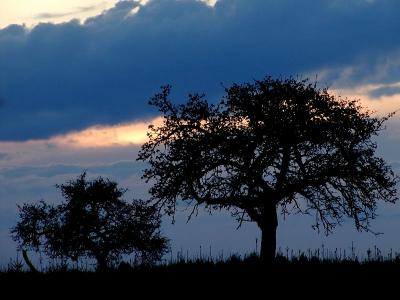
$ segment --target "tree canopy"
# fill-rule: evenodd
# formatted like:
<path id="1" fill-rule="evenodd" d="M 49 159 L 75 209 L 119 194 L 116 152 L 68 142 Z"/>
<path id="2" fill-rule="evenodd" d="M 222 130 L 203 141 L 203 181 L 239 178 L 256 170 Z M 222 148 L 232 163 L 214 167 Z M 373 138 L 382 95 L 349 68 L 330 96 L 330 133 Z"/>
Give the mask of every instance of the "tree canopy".
<path id="1" fill-rule="evenodd" d="M 370 230 L 370 220 L 375 217 L 378 200 L 393 203 L 397 200 L 396 183 L 398 179 L 388 164 L 375 154 L 377 145 L 373 138 L 384 128 L 384 122 L 394 114 L 379 118 L 363 107 L 358 100 L 350 100 L 330 94 L 327 88 L 318 88 L 315 83 L 290 77 L 286 79 L 267 77 L 252 83 L 234 84 L 225 90 L 225 94 L 217 104 L 210 104 L 202 94 L 189 94 L 186 104 L 176 105 L 169 99 L 171 87 L 166 86 L 150 100 L 150 104 L 156 106 L 164 117 L 164 122 L 160 127 L 150 126 L 149 139 L 142 147 L 138 159 L 150 163 L 142 178 L 152 182 L 150 190 L 153 200 L 170 214 L 175 212 L 177 201 L 186 201 L 197 206 L 203 204 L 210 209 L 230 209 L 240 222 L 247 219 L 257 223 L 262 232 L 261 255 L 263 259 L 272 259 L 275 254 L 276 242 L 277 212 L 288 213 L 295 212 L 315 214 L 315 229 L 321 225 L 328 233 L 346 217 L 352 218 L 357 230 Z"/>
<path id="2" fill-rule="evenodd" d="M 19 208 L 19 222 L 11 231 L 13 239 L 18 242 L 20 248 L 26 250 L 42 251 L 51 257 L 67 258 L 75 261 L 81 257 L 93 258 L 97 260 L 97 268 L 102 271 L 119 260 L 123 254 L 137 254 L 142 261 L 148 263 L 160 259 L 165 252 L 168 244 L 167 239 L 161 236 L 159 229 L 161 223 L 160 216 L 155 208 L 140 200 L 135 200 L 127 202 L 121 198 L 127 190 L 119 188 L 117 183 L 100 177 L 92 181 L 88 181 L 85 172 L 75 180 L 58 186 L 65 201 L 58 205 L 50 205 L 43 201 L 32 204 L 25 204 Z"/>

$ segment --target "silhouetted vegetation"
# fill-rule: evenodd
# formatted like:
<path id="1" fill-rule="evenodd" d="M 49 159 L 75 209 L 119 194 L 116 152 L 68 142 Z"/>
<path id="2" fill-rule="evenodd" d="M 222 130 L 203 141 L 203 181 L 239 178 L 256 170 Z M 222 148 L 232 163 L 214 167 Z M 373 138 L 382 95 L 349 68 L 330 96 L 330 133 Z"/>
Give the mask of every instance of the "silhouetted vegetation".
<path id="1" fill-rule="evenodd" d="M 163 259 L 156 264 L 137 264 L 132 261 L 123 262 L 118 265 L 108 269 L 110 273 L 131 274 L 167 272 L 179 272 L 214 271 L 240 270 L 263 270 L 261 259 L 258 254 L 254 252 L 244 255 L 235 254 L 211 256 L 210 255 L 187 257 L 179 250 L 175 255 Z M 291 249 L 278 249 L 274 263 L 277 268 L 281 267 L 296 268 L 300 266 L 308 267 L 313 266 L 379 266 L 400 266 L 400 253 L 392 250 L 385 253 L 377 247 L 361 252 L 352 247 L 347 249 L 326 249 L 323 245 L 320 249 L 308 249 L 304 251 Z M 73 265 L 57 264 L 53 263 L 42 269 L 40 274 L 71 273 L 95 273 L 93 269 L 84 265 L 77 267 Z M 0 269 L 0 273 L 4 274 L 25 273 L 27 270 L 20 259 L 18 258 L 10 261 L 6 268 Z"/>
<path id="2" fill-rule="evenodd" d="M 374 218 L 377 202 L 382 201 L 393 203 L 397 200 L 396 183 L 398 179 L 385 161 L 375 155 L 376 144 L 373 139 L 383 128 L 383 124 L 392 114 L 382 118 L 375 117 L 355 100 L 342 99 L 329 93 L 327 89 L 320 89 L 306 80 L 286 79 L 275 79 L 268 77 L 262 80 L 240 85 L 236 84 L 227 89 L 221 101 L 215 105 L 207 103 L 204 95 L 189 95 L 187 103 L 182 105 L 174 105 L 169 98 L 170 86 L 163 87 L 161 92 L 149 101 L 164 115 L 164 124 L 159 127 L 150 126 L 149 141 L 143 145 L 138 160 L 147 161 L 150 166 L 144 173 L 143 178 L 154 183 L 150 190 L 153 200 L 169 214 L 174 215 L 178 200 L 194 203 L 193 214 L 202 203 L 210 210 L 223 208 L 230 209 L 239 222 L 255 221 L 262 232 L 261 256 L 264 261 L 273 259 L 276 251 L 276 231 L 278 223 L 277 213 L 315 213 L 315 228 L 319 230 L 321 224 L 327 234 L 346 217 L 353 219 L 357 230 L 370 230 L 370 219 Z"/>
<path id="3" fill-rule="evenodd" d="M 207 102 L 204 95 L 190 95 L 187 104 L 175 105 L 169 99 L 171 87 L 167 86 L 149 102 L 158 108 L 165 118 L 161 127 L 150 126 L 149 141 L 142 146 L 138 159 L 149 163 L 150 167 L 144 171 L 143 179 L 152 182 L 150 201 L 134 200 L 128 202 L 123 199 L 126 190 L 118 187 L 117 183 L 101 177 L 89 182 L 85 172 L 76 179 L 58 186 L 65 201 L 55 206 L 44 201 L 19 206 L 19 222 L 10 230 L 26 264 L 18 256 L 0 271 L 0 279 L 19 278 L 59 280 L 64 283 L 66 279 L 103 279 L 108 283 L 112 280 L 125 279 L 142 287 L 148 282 L 154 287 L 155 281 L 196 282 L 221 283 L 222 279 L 241 284 L 248 279 L 254 287 L 255 280 L 273 274 L 276 282 L 290 274 L 297 278 L 328 281 L 336 272 L 352 280 L 353 273 L 371 275 L 369 271 L 400 272 L 400 254 L 392 251 L 384 254 L 376 247 L 361 254 L 352 246 L 350 250 L 320 248 L 303 252 L 286 249 L 276 249 L 276 232 L 279 212 L 286 214 L 294 213 L 315 214 L 315 229 L 323 228 L 328 234 L 346 217 L 352 218 L 357 229 L 370 231 L 370 220 L 375 217 L 377 201 L 397 202 L 396 185 L 398 178 L 384 160 L 375 155 L 376 144 L 372 139 L 384 128 L 384 124 L 393 114 L 381 118 L 375 117 L 355 100 L 344 99 L 329 94 L 327 89 L 320 89 L 306 80 L 266 78 L 250 84 L 234 85 L 226 90 L 220 102 L 214 105 Z M 262 233 L 261 252 L 242 256 L 236 254 L 211 256 L 211 245 L 208 257 L 200 247 L 199 256 L 190 257 L 181 250 L 174 254 L 167 251 L 168 240 L 160 234 L 161 221 L 160 210 L 174 216 L 178 200 L 193 204 L 192 216 L 202 204 L 211 212 L 217 209 L 229 209 L 240 224 L 245 221 L 256 222 Z M 45 254 L 48 259 L 46 265 L 35 266 L 28 257 L 27 250 Z M 263 266 L 266 261 L 272 263 L 268 269 Z M 95 266 L 88 264 L 88 260 L 95 262 Z"/>
<path id="4" fill-rule="evenodd" d="M 50 205 L 43 201 L 33 204 L 25 204 L 19 208 L 19 222 L 11 231 L 13 239 L 18 242 L 20 248 L 23 252 L 24 258 L 31 270 L 35 270 L 27 257 L 26 250 L 40 251 L 53 258 L 69 259 L 76 262 L 79 258 L 92 258 L 97 260 L 97 270 L 105 270 L 120 260 L 122 255 L 134 253 L 140 260 L 142 264 L 150 264 L 159 260 L 167 249 L 167 239 L 161 236 L 160 229 L 161 219 L 155 208 L 140 200 L 135 200 L 128 202 L 122 199 L 126 190 L 119 188 L 117 183 L 100 177 L 92 181 L 88 181 L 85 172 L 75 180 L 58 186 L 65 201 L 58 205 Z"/>
<path id="5" fill-rule="evenodd" d="M 153 265 L 137 265 L 128 261 L 120 264 L 118 268 L 111 268 L 106 272 L 94 272 L 83 265 L 79 268 L 71 265 L 67 268 L 63 265 L 51 265 L 38 273 L 26 272 L 20 260 L 12 260 L 6 269 L 0 270 L 0 281 L 3 293 L 8 290 L 12 293 L 20 296 L 26 293 L 30 296 L 36 293 L 42 295 L 51 293 L 52 297 L 68 294 L 82 296 L 82 291 L 92 297 L 98 294 L 104 297 L 109 293 L 112 298 L 129 295 L 161 296 L 170 295 L 177 299 L 181 296 L 186 298 L 190 295 L 209 297 L 217 292 L 223 295 L 241 296 L 251 298 L 259 297 L 261 291 L 268 291 L 284 295 L 309 295 L 319 299 L 326 295 L 349 296 L 353 294 L 358 298 L 365 293 L 369 296 L 374 292 L 378 292 L 379 298 L 385 293 L 393 295 L 397 288 L 400 271 L 400 260 L 398 254 L 390 251 L 384 255 L 375 247 L 371 252 L 362 254 L 353 247 L 344 249 L 327 249 L 323 247 L 315 250 L 298 251 L 289 249 L 279 250 L 273 263 L 268 268 L 264 267 L 257 252 L 242 256 L 233 254 L 226 256 L 218 255 L 214 257 L 196 255 L 189 257 L 181 255 L 187 251 L 180 251 L 160 262 Z"/>

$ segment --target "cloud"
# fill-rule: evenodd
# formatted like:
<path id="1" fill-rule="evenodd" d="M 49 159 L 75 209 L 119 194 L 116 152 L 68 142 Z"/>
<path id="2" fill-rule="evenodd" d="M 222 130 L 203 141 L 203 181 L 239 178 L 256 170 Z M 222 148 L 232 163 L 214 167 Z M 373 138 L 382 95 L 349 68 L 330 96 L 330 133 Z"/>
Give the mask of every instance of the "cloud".
<path id="1" fill-rule="evenodd" d="M 148 122 L 139 120 L 154 120 L 158 112 L 148 106 L 147 101 L 163 84 L 170 83 L 174 86 L 172 100 L 183 103 L 188 92 L 206 92 L 209 100 L 213 101 L 223 93 L 223 87 L 238 81 L 248 81 L 269 74 L 277 76 L 293 74 L 308 75 L 313 78 L 317 72 L 319 81 L 332 87 L 334 93 L 362 99 L 362 104 L 382 114 L 395 110 L 400 102 L 397 85 L 400 80 L 400 41 L 398 37 L 400 1 L 394 0 L 369 1 L 363 0 L 280 0 L 221 0 L 217 2 L 190 0 L 153 0 L 148 2 L 120 1 L 115 7 L 82 23 L 76 20 L 59 24 L 45 23 L 32 28 L 16 25 L 0 30 L 0 150 L 0 229 L 1 260 L 8 261 L 10 250 L 8 229 L 16 219 L 16 203 L 31 202 L 43 198 L 49 201 L 59 198 L 55 184 L 69 180 L 84 170 L 88 170 L 90 176 L 109 176 L 132 190 L 131 196 L 146 198 L 147 186 L 139 179 L 144 166 L 134 162 Z M 226 214 L 209 217 L 203 216 L 186 225 L 187 212 L 178 216 L 179 227 L 165 226 L 173 241 L 175 249 L 184 248 L 196 254 L 199 245 L 213 244 L 213 251 L 253 249 L 258 232 L 253 224 L 244 231 L 233 231 L 237 224 Z M 292 217 L 279 226 L 278 245 L 302 248 L 319 247 L 319 241 L 326 241 L 309 229 L 310 220 Z M 390 161 L 399 161 L 400 145 L 397 119 L 388 124 L 388 133 L 381 136 L 378 150 Z M 348 233 L 348 226 L 332 239 L 332 247 L 349 246 L 352 240 L 373 238 Z M 385 241 L 386 245 L 395 247 L 396 231 L 385 227 L 391 234 Z M 397 221 L 392 217 L 392 228 L 398 228 Z M 229 236 L 229 246 L 221 236 Z M 381 228 L 388 218 L 382 218 Z"/>
<path id="2" fill-rule="evenodd" d="M 86 148 L 118 147 L 132 145 L 142 145 L 147 139 L 148 126 L 152 124 L 159 127 L 163 121 L 163 117 L 159 117 L 147 122 L 141 122 L 121 124 L 112 126 L 98 126 L 91 127 L 79 132 L 71 132 L 67 134 L 59 136 L 56 136 L 46 141 L 47 145 L 51 145 L 61 147 Z"/>
<path id="3" fill-rule="evenodd" d="M 334 89 L 330 89 L 332 93 L 342 97 L 345 97 L 351 99 L 359 99 L 362 106 L 378 115 L 383 116 L 400 109 L 400 81 L 389 84 L 371 84 L 359 85 L 352 87 L 347 87 Z M 395 117 L 398 119 L 399 115 Z"/>
<path id="4" fill-rule="evenodd" d="M 0 142 L 0 236 L 0 265 L 6 263 L 10 257 L 15 255 L 15 245 L 9 237 L 9 228 L 17 222 L 17 204 L 32 203 L 43 199 L 48 202 L 55 203 L 62 200 L 60 194 L 55 185 L 69 181 L 86 170 L 90 178 L 101 176 L 117 181 L 121 186 L 129 189 L 125 199 L 139 198 L 148 199 L 148 184 L 140 178 L 146 165 L 136 162 L 137 152 L 144 138 L 148 123 L 160 123 L 159 117 L 151 120 L 108 126 L 96 126 L 45 139 L 16 142 Z M 240 230 L 236 231 L 237 223 L 229 214 L 223 211 L 215 213 L 211 216 L 204 212 L 187 224 L 188 212 L 185 205 L 178 205 L 175 225 L 171 225 L 171 219 L 165 218 L 162 231 L 172 240 L 173 255 L 182 249 L 191 256 L 197 256 L 200 245 L 208 251 L 210 246 L 214 255 L 234 253 L 244 254 L 254 250 L 256 245 L 256 238 L 260 241 L 259 230 L 254 223 L 245 224 Z M 306 249 L 319 247 L 322 243 L 331 248 L 348 247 L 354 240 L 360 249 L 365 250 L 373 243 L 385 248 L 396 247 L 399 206 L 378 205 L 379 219 L 373 223 L 373 230 L 386 233 L 378 239 L 372 235 L 365 234 L 361 235 L 355 230 L 350 222 L 345 222 L 344 228 L 338 228 L 337 233 L 327 238 L 311 230 L 312 218 L 305 216 L 291 216 L 285 220 L 281 217 L 278 229 L 278 245 L 283 248 Z M 394 170 L 399 173 L 400 134 L 391 133 L 389 139 L 383 135 L 383 144 L 387 145 L 384 157 L 393 162 Z M 367 98 L 370 92 L 385 85 L 367 85 L 347 90 L 334 90 L 335 93 Z M 385 96 L 378 99 L 363 100 L 362 104 L 366 106 L 370 104 L 382 108 L 390 109 L 390 102 L 395 99 Z M 129 133 L 128 138 L 124 138 L 125 133 Z M 390 140 L 397 136 L 397 140 L 392 140 L 392 146 Z"/>
<path id="5" fill-rule="evenodd" d="M 89 166 L 100 162 L 105 163 L 115 162 L 116 156 L 120 160 L 136 160 L 135 155 L 140 147 L 147 139 L 148 126 L 152 124 L 157 126 L 162 124 L 163 119 L 159 117 L 146 121 L 128 123 L 111 126 L 96 126 L 84 129 L 85 130 L 72 132 L 62 135 L 58 135 L 45 139 L 32 140 L 16 142 L 0 142 L 0 168 L 8 168 L 23 165 L 41 165 L 49 163 L 61 163 L 74 164 L 82 166 Z"/>
<path id="6" fill-rule="evenodd" d="M 103 6 L 103 4 L 99 4 L 101 5 L 94 5 L 90 6 L 80 7 L 73 11 L 61 13 L 51 13 L 47 12 L 41 13 L 34 15 L 34 18 L 39 20 L 46 19 L 60 18 L 70 16 L 74 16 L 81 13 L 93 11 L 98 9 L 98 8 Z"/>
<path id="7" fill-rule="evenodd" d="M 352 99 L 359 99 L 362 107 L 371 112 L 373 116 L 382 117 L 397 111 L 397 113 L 385 123 L 385 130 L 380 131 L 378 136 L 375 139 L 378 145 L 377 154 L 395 166 L 395 168 L 399 171 L 398 165 L 396 162 L 400 161 L 400 91 L 395 92 L 399 86 L 400 88 L 400 81 L 388 84 L 383 83 L 377 84 L 361 84 L 356 86 L 331 89 L 331 92 L 335 95 L 345 98 Z"/>
<path id="8" fill-rule="evenodd" d="M 200 1 L 205 3 L 206 4 L 211 7 L 214 7 L 216 4 L 218 0 L 200 0 Z"/>
<path id="9" fill-rule="evenodd" d="M 370 92 L 370 94 L 369 94 L 371 98 L 380 98 L 384 96 L 391 96 L 400 94 L 400 87 L 398 86 L 388 86 L 384 87 L 378 88 Z"/>
<path id="10" fill-rule="evenodd" d="M 55 184 L 64 182 L 73 178 L 85 171 L 92 177 L 101 176 L 108 177 L 119 182 L 127 187 L 133 187 L 139 197 L 148 197 L 146 183 L 140 179 L 142 171 L 145 167 L 144 163 L 136 162 L 137 154 L 141 144 L 146 138 L 147 127 L 149 123 L 157 124 L 161 120 L 159 118 L 146 122 L 139 122 L 107 127 L 94 127 L 60 136 L 55 136 L 48 139 L 23 141 L 24 142 L 0 142 L 0 202 L 0 211 L 14 207 L 16 203 L 48 197 L 56 199 L 54 189 Z"/>
<path id="11" fill-rule="evenodd" d="M 45 138 L 101 124 L 115 124 L 154 116 L 157 112 L 146 103 L 162 84 L 171 83 L 174 87 L 173 99 L 181 103 L 189 92 L 205 92 L 212 102 L 224 92 L 221 83 L 226 86 L 238 81 L 247 81 L 269 75 L 305 74 L 314 77 L 317 72 L 321 80 L 336 87 L 349 87 L 360 84 L 396 82 L 400 80 L 400 43 L 397 30 L 400 26 L 400 20 L 395 12 L 400 10 L 400 2 L 395 0 L 369 1 L 253 0 L 219 0 L 213 7 L 199 1 L 153 0 L 144 5 L 134 14 L 130 14 L 139 2 L 121 1 L 114 7 L 82 24 L 76 21 L 59 24 L 41 24 L 30 30 L 21 26 L 13 26 L 0 30 L 0 97 L 5 100 L 0 110 L 0 140 L 24 140 Z"/>
<path id="12" fill-rule="evenodd" d="M 30 29 L 41 22 L 47 22 L 58 23 L 67 22 L 73 19 L 78 19 L 82 22 L 88 18 L 99 14 L 104 10 L 112 7 L 120 0 L 109 0 L 105 1 L 99 0 L 60 0 L 56 1 L 48 0 L 17 0 L 2 0 L 0 3 L 0 29 L 6 27 L 11 24 L 26 24 Z"/>
<path id="13" fill-rule="evenodd" d="M 148 199 L 148 185 L 140 178 L 145 167 L 143 163 L 135 162 L 138 145 L 131 145 L 108 147 L 69 147 L 57 145 L 47 148 L 46 144 L 54 143 L 49 140 L 14 143 L 8 147 L 0 143 L 0 148 L 6 151 L 12 161 L 11 163 L 0 162 L 0 265 L 7 263 L 10 257 L 15 257 L 16 245 L 9 236 L 9 228 L 16 224 L 18 216 L 17 206 L 26 203 L 34 203 L 42 199 L 49 203 L 58 203 L 62 198 L 55 184 L 62 184 L 74 178 L 86 170 L 90 179 L 100 176 L 106 177 L 119 183 L 121 187 L 129 188 L 124 198 L 128 200 L 135 198 Z M 178 205 L 175 225 L 171 224 L 171 218 L 165 218 L 163 225 L 163 233 L 171 239 L 174 253 L 182 248 L 189 252 L 190 256 L 195 255 L 200 243 L 204 248 L 212 245 L 212 250 L 215 254 L 222 250 L 226 253 L 232 251 L 246 253 L 252 250 L 258 231 L 255 224 L 249 224 L 240 231 L 236 231 L 236 222 L 228 213 L 220 212 L 211 217 L 206 213 L 201 213 L 197 219 L 186 225 L 188 212 Z M 221 240 L 221 235 L 229 238 L 229 243 Z"/>

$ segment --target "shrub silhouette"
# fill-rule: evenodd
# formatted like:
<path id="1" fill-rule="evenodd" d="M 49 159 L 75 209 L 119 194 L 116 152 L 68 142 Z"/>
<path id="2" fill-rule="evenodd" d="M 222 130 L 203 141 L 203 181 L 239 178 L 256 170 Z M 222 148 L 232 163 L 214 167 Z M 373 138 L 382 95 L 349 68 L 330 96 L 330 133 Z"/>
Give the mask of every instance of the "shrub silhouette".
<path id="1" fill-rule="evenodd" d="M 100 177 L 92 181 L 86 180 L 86 173 L 82 173 L 76 180 L 57 186 L 66 200 L 57 206 L 51 205 L 41 201 L 36 204 L 25 204 L 19 208 L 19 221 L 11 231 L 13 239 L 19 243 L 19 248 L 43 252 L 53 258 L 64 258 L 76 261 L 79 257 L 94 258 L 97 262 L 97 270 L 105 270 L 120 259 L 122 255 L 135 253 L 145 263 L 150 263 L 160 259 L 167 249 L 167 239 L 160 235 L 160 217 L 155 207 L 149 206 L 142 200 L 134 200 L 129 203 L 123 200 L 122 196 L 127 191 L 118 187 L 117 183 Z"/>
<path id="2" fill-rule="evenodd" d="M 382 130 L 384 122 L 394 114 L 381 118 L 375 117 L 355 100 L 342 99 L 329 94 L 327 89 L 320 89 L 306 80 L 297 80 L 293 78 L 277 79 L 267 77 L 253 83 L 232 85 L 217 105 L 209 104 L 203 95 L 189 95 L 187 104 L 175 105 L 169 100 L 170 86 L 166 86 L 150 100 L 150 104 L 156 106 L 165 118 L 161 127 L 150 126 L 149 139 L 142 147 L 137 160 L 146 161 L 150 165 L 144 172 L 143 178 L 154 183 L 150 190 L 153 200 L 169 214 L 174 214 L 177 200 L 195 203 L 194 212 L 201 203 L 211 210 L 225 208 L 230 210 L 240 223 L 246 220 L 255 221 L 262 231 L 261 258 L 265 261 L 272 260 L 276 252 L 276 231 L 278 224 L 277 212 L 285 214 L 294 212 L 315 214 L 315 229 L 322 225 L 326 233 L 330 233 L 335 226 L 341 223 L 344 216 L 351 218 L 358 230 L 370 230 L 369 221 L 374 218 L 377 201 L 394 203 L 397 199 L 396 186 L 398 179 L 384 160 L 375 155 L 376 143 L 371 139 Z"/>

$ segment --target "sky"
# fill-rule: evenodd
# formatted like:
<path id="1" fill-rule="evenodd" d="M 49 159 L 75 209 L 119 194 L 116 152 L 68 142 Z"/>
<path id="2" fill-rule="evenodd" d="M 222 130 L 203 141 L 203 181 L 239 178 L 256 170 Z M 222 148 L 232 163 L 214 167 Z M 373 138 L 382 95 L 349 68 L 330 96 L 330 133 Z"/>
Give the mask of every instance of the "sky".
<path id="1" fill-rule="evenodd" d="M 248 82 L 268 75 L 308 77 L 340 96 L 360 99 L 362 104 L 381 115 L 400 108 L 400 17 L 400 2 L 396 0 L 233 0 L 206 1 L 186 0 L 111 1 L 91 0 L 0 0 L 0 265 L 16 255 L 15 244 L 9 239 L 9 229 L 17 220 L 17 204 L 45 200 L 51 202 L 61 201 L 55 185 L 67 181 L 87 169 L 89 176 L 106 176 L 129 188 L 128 197 L 147 197 L 148 186 L 139 179 L 145 165 L 135 162 L 138 149 L 145 140 L 147 124 L 161 122 L 160 115 L 146 103 L 165 83 L 173 86 L 172 97 L 176 103 L 182 103 L 189 92 L 205 92 L 209 101 L 215 101 L 224 93 L 224 88 L 235 82 Z M 322 243 L 332 248 L 350 248 L 352 240 L 360 250 L 376 245 L 384 249 L 400 249 L 400 204 L 378 207 L 379 218 L 372 223 L 376 231 L 385 233 L 378 236 L 356 232 L 348 220 L 329 237 L 311 230 L 312 218 L 293 216 L 280 220 L 277 246 L 303 249 L 320 247 Z M 236 222 L 224 212 L 211 216 L 204 212 L 187 223 L 187 211 L 178 212 L 176 225 L 165 219 L 163 229 L 172 242 L 173 252 L 183 248 L 194 254 L 211 245 L 213 253 L 245 253 L 255 249 L 259 233 L 254 224 L 246 224 L 238 231 Z M 388 122 L 387 128 L 378 139 L 378 152 L 400 172 L 400 120 L 398 115 Z"/>

